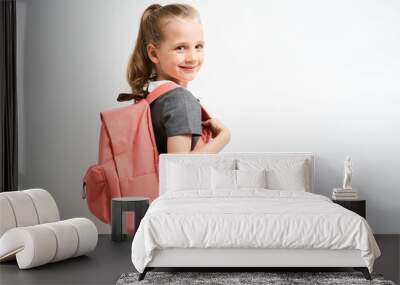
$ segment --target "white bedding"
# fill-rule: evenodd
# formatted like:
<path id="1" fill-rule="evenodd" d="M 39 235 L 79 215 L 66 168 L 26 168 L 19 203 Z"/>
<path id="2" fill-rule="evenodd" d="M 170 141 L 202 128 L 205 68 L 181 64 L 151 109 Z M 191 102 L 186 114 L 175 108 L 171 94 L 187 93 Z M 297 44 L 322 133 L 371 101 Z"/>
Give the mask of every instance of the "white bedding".
<path id="1" fill-rule="evenodd" d="M 221 191 L 215 192 L 183 191 L 166 193 L 154 200 L 140 224 L 132 244 L 132 261 L 136 269 L 141 273 L 152 258 L 154 249 L 175 248 L 276 248 L 329 249 L 359 249 L 371 273 L 374 261 L 381 254 L 368 223 L 360 216 L 334 203 L 324 196 L 307 192 L 252 189 L 243 189 L 239 191 Z"/>

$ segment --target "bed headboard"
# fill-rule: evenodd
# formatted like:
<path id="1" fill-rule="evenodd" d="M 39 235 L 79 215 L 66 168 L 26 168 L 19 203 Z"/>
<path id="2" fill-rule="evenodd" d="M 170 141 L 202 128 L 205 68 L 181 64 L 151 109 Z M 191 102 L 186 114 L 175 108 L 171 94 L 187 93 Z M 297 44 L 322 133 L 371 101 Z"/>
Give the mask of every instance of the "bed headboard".
<path id="1" fill-rule="evenodd" d="M 314 192 L 314 157 L 313 153 L 309 152 L 299 153 L 292 153 L 284 152 L 280 153 L 266 152 L 224 152 L 226 153 L 210 154 L 161 154 L 159 158 L 160 189 L 160 195 L 166 192 L 167 178 L 167 169 L 170 162 L 186 160 L 191 161 L 196 161 L 200 163 L 205 161 L 212 164 L 213 161 L 221 160 L 249 159 L 289 159 L 308 160 L 309 171 L 309 175 L 308 180 L 310 184 L 310 192 Z"/>

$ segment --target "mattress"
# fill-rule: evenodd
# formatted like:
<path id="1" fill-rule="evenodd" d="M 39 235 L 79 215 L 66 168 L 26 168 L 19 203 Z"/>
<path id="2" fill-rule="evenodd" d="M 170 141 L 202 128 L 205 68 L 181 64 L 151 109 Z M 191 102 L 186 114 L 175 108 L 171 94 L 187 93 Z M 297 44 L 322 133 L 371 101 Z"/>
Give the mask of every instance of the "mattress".
<path id="1" fill-rule="evenodd" d="M 325 196 L 306 192 L 278 190 L 252 189 L 243 189 L 236 191 L 219 189 L 217 192 L 192 190 L 166 193 L 154 200 L 138 228 L 132 244 L 132 262 L 140 273 L 153 258 L 155 250 L 175 248 L 184 249 L 220 249 L 224 248 L 269 249 L 308 249 L 359 250 L 366 266 L 372 272 L 374 260 L 381 254 L 371 230 L 364 218 L 334 203 Z"/>

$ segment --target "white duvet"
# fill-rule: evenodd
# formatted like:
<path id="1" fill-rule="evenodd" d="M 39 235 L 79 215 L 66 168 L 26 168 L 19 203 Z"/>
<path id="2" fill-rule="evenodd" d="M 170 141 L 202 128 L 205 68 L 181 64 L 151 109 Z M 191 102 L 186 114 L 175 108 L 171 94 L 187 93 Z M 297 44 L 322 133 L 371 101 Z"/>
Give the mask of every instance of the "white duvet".
<path id="1" fill-rule="evenodd" d="M 381 254 L 368 223 L 360 216 L 334 203 L 324 196 L 305 192 L 249 189 L 239 191 L 223 191 L 213 192 L 183 191 L 167 193 L 154 200 L 140 224 L 132 244 L 132 261 L 136 269 L 141 273 L 152 258 L 154 249 L 175 248 L 263 248 L 342 249 L 359 249 L 367 267 L 371 273 L 374 261 Z"/>

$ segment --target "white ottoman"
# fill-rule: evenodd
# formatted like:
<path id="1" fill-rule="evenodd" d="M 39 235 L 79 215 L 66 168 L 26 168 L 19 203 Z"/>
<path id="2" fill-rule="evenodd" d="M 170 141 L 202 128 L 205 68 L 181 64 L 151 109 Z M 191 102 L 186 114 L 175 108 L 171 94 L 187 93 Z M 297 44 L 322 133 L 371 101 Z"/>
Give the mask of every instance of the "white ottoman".
<path id="1" fill-rule="evenodd" d="M 46 190 L 40 189 L 29 189 L 29 190 L 0 193 L 0 214 L 1 218 L 0 229 L 0 261 L 4 261 L 16 258 L 18 265 L 20 269 L 26 269 L 42 265 L 47 263 L 54 262 L 85 254 L 95 249 L 98 239 L 98 234 L 96 226 L 89 219 L 83 218 L 75 218 L 63 221 L 59 221 L 59 214 L 57 206 L 53 198 Z"/>

